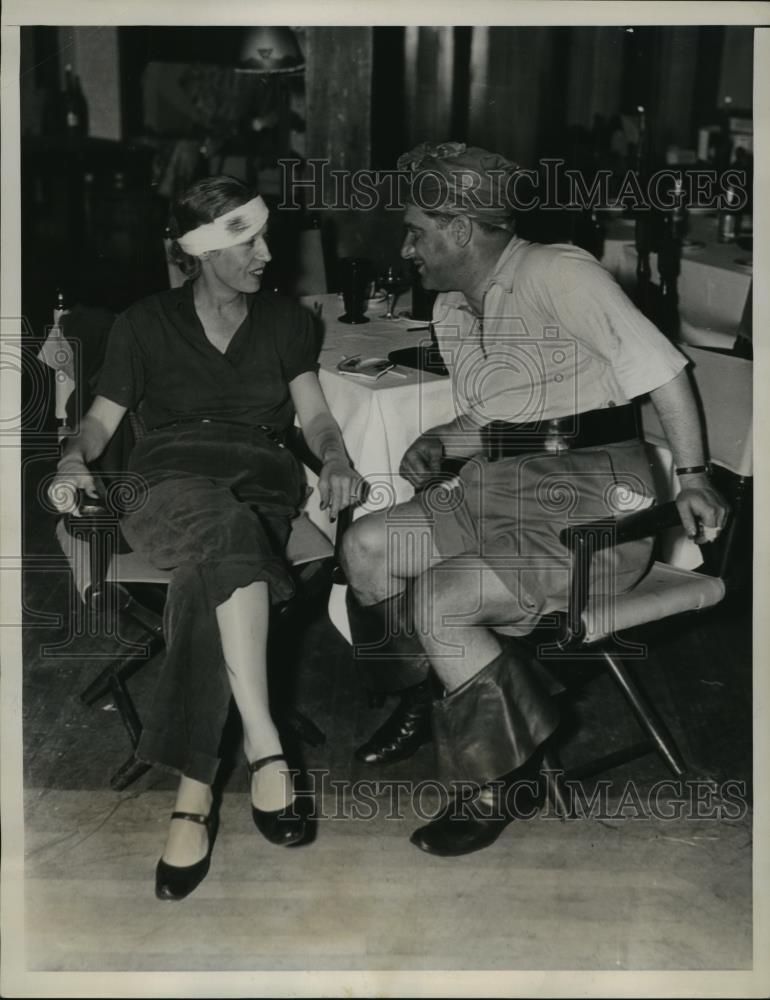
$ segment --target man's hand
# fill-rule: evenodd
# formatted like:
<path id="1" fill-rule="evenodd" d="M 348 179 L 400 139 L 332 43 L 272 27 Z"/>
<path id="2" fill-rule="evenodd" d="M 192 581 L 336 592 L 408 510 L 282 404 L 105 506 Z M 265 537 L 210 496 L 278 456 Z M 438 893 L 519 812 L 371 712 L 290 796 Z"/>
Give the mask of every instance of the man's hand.
<path id="1" fill-rule="evenodd" d="M 700 544 L 714 540 L 725 524 L 729 513 L 729 506 L 722 496 L 710 483 L 707 476 L 701 474 L 681 476 L 682 489 L 676 498 L 677 507 L 684 527 L 689 537 Z"/>
<path id="2" fill-rule="evenodd" d="M 428 431 L 416 439 L 403 456 L 400 466 L 400 474 L 417 489 L 423 486 L 426 479 L 437 474 L 441 471 L 441 464 L 445 454 L 444 445 L 439 435 L 434 431 Z"/>
<path id="3" fill-rule="evenodd" d="M 95 499 L 98 495 L 93 477 L 82 459 L 75 455 L 70 455 L 64 457 L 59 463 L 56 474 L 49 485 L 47 490 L 48 498 L 55 509 L 62 513 L 71 513 L 76 516 L 80 516 L 77 507 L 77 497 L 79 489 Z"/>
<path id="4" fill-rule="evenodd" d="M 359 473 L 354 470 L 346 458 L 336 455 L 323 463 L 318 485 L 320 500 L 320 509 L 329 509 L 330 520 L 334 521 L 341 510 L 362 499 L 362 489 L 364 482 Z"/>

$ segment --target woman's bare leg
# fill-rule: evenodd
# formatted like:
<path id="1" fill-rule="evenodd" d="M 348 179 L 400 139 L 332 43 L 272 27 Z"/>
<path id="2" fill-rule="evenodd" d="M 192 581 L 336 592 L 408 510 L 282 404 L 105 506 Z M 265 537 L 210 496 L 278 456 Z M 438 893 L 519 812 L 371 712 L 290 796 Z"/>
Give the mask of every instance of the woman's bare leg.
<path id="1" fill-rule="evenodd" d="M 162 856 L 165 862 L 174 866 L 185 867 L 196 863 L 206 855 L 208 848 L 208 834 L 206 828 L 198 823 L 177 819 L 171 819 L 167 840 Z M 182 776 L 180 782 L 173 811 L 187 812 L 208 815 L 212 804 L 212 791 L 210 786 L 188 777 Z"/>
<path id="2" fill-rule="evenodd" d="M 246 757 L 250 761 L 282 752 L 281 742 L 269 710 L 266 653 L 269 613 L 268 584 L 259 581 L 234 591 L 230 598 L 216 608 L 216 617 L 232 693 L 242 720 Z M 178 819 L 171 821 L 163 858 L 168 864 L 183 867 L 193 864 L 205 856 L 208 846 L 207 829 L 199 824 Z M 251 801 L 257 808 L 270 811 L 281 809 L 290 804 L 293 798 L 292 783 L 284 762 L 278 761 L 261 768 L 251 779 Z M 210 786 L 183 775 L 180 781 L 174 810 L 209 815 L 212 803 L 212 791 Z"/>
<path id="3" fill-rule="evenodd" d="M 223 652 L 234 699 L 243 723 L 245 753 L 249 762 L 283 752 L 279 736 L 269 710 L 266 653 L 270 606 L 267 582 L 257 581 L 234 591 L 228 600 L 216 608 Z M 251 803 L 259 809 L 268 811 L 279 810 L 289 805 L 293 798 L 292 780 L 282 760 L 263 767 L 251 777 Z"/>

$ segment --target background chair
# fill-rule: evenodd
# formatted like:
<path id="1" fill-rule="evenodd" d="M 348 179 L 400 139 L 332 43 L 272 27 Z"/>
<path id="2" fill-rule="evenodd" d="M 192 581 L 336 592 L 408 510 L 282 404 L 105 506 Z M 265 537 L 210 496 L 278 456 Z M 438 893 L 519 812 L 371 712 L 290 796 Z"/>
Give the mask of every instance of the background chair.
<path id="1" fill-rule="evenodd" d="M 57 522 L 56 537 L 71 569 L 76 591 L 96 630 L 100 623 L 110 631 L 119 618 L 140 627 L 140 636 L 130 649 L 110 662 L 81 693 L 81 700 L 90 706 L 105 698 L 111 699 L 127 731 L 132 748 L 136 748 L 141 732 L 141 719 L 128 687 L 129 678 L 163 649 L 162 611 L 169 574 L 153 568 L 136 553 L 129 550 L 120 533 L 120 517 L 133 486 L 122 474 L 129 451 L 136 436 L 141 434 L 141 425 L 134 415 L 128 413 L 113 441 L 118 443 L 94 469 L 98 481 L 101 475 L 102 495 L 97 502 L 83 495 L 79 499 L 80 517 L 65 516 Z M 80 414 L 90 405 L 90 392 L 102 360 L 104 343 L 113 319 L 110 313 L 79 308 L 60 317 L 60 326 L 55 333 L 59 361 L 82 374 L 85 384 L 77 395 L 75 382 L 56 379 L 57 411 L 66 412 L 68 424 L 63 433 L 78 425 L 77 413 L 73 413 L 73 399 Z M 298 588 L 295 597 L 276 611 L 277 620 L 291 617 L 300 603 L 309 603 L 328 588 L 337 561 L 335 547 L 303 512 L 293 522 L 286 555 Z M 282 708 L 281 721 L 294 735 L 315 746 L 325 741 L 324 734 L 308 719 L 292 707 Z M 109 781 L 114 790 L 124 789 L 150 768 L 132 754 Z M 287 444 L 304 464 L 318 475 L 321 464 L 310 451 L 297 427 Z M 348 509 L 338 520 L 340 539 L 350 517 Z M 54 357 L 50 351 L 42 359 Z"/>

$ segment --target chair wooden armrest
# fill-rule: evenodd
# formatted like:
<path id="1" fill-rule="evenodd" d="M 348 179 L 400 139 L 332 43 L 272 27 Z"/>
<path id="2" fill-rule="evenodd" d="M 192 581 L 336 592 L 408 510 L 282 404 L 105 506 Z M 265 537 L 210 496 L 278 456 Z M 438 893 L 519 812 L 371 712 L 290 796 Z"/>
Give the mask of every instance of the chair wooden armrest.
<path id="1" fill-rule="evenodd" d="M 567 527 L 560 534 L 560 541 L 571 549 L 573 540 L 583 539 L 596 532 L 597 526 L 612 526 L 614 530 L 613 540 L 604 542 L 600 547 L 605 547 L 609 544 L 619 544 L 656 534 L 663 530 L 680 525 L 681 521 L 675 501 L 668 501 L 622 517 L 594 521 Z"/>
<path id="2" fill-rule="evenodd" d="M 681 520 L 676 503 L 670 501 L 618 518 L 608 518 L 566 527 L 560 534 L 560 540 L 570 551 L 572 561 L 568 608 L 566 622 L 566 632 L 559 644 L 564 649 L 573 648 L 581 644 L 585 637 L 585 625 L 584 614 L 588 606 L 590 573 L 594 553 L 603 549 L 650 536 L 681 524 Z"/>
<path id="3" fill-rule="evenodd" d="M 288 429 L 286 436 L 286 446 L 295 456 L 300 462 L 316 475 L 320 475 L 323 463 L 311 450 L 307 443 L 300 427 L 292 426 Z"/>
<path id="4" fill-rule="evenodd" d="M 286 440 L 286 445 L 301 463 L 317 476 L 320 476 L 323 464 L 321 460 L 312 452 L 305 439 L 300 427 L 293 426 L 288 429 Z M 341 565 L 340 554 L 343 538 L 352 521 L 353 506 L 348 506 L 341 511 L 338 516 L 333 558 L 332 579 L 335 584 L 343 584 L 347 582 Z"/>

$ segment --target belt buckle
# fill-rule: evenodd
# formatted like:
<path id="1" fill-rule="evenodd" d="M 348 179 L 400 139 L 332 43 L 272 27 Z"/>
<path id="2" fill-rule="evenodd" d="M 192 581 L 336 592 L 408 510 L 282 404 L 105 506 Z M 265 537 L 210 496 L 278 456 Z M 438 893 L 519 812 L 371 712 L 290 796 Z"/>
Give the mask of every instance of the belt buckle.
<path id="1" fill-rule="evenodd" d="M 560 418 L 553 418 L 549 420 L 548 425 L 543 443 L 543 450 L 549 453 L 558 454 L 569 451 L 569 445 L 562 431 L 562 424 Z"/>
<path id="2" fill-rule="evenodd" d="M 280 448 L 284 448 L 285 446 L 274 427 L 267 425 L 259 425 L 260 429 L 271 443 L 275 444 Z"/>

